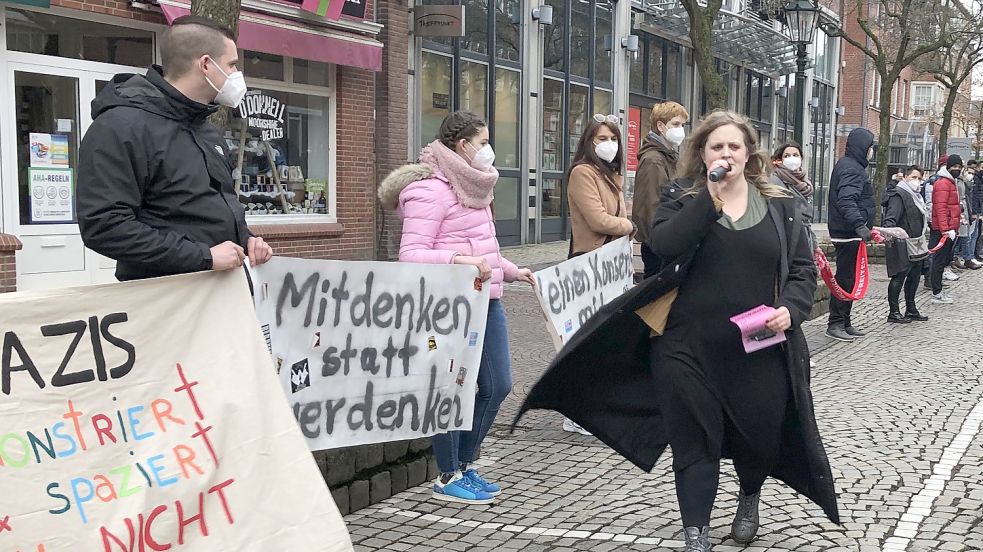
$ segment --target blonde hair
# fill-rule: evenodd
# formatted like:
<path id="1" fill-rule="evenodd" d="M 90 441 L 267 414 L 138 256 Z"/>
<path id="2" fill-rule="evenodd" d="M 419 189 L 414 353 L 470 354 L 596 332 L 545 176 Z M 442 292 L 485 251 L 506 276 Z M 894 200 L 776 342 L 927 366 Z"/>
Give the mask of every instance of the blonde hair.
<path id="1" fill-rule="evenodd" d="M 707 168 L 701 156 L 710 135 L 719 128 L 730 125 L 734 126 L 742 132 L 748 153 L 748 159 L 744 169 L 744 175 L 747 181 L 753 184 L 762 196 L 768 198 L 780 198 L 791 197 L 787 190 L 769 182 L 770 160 L 768 154 L 760 148 L 755 132 L 747 118 L 735 112 L 717 109 L 706 117 L 686 140 L 686 146 L 680 156 L 677 173 L 681 177 L 693 178 L 693 185 L 687 193 L 696 194 L 706 185 Z"/>
<path id="2" fill-rule="evenodd" d="M 659 103 L 653 105 L 650 115 L 650 124 L 652 130 L 658 132 L 657 127 L 658 121 L 667 124 L 673 117 L 681 117 L 685 120 L 689 120 L 689 115 L 685 107 L 678 103 L 673 101 L 667 101 Z"/>

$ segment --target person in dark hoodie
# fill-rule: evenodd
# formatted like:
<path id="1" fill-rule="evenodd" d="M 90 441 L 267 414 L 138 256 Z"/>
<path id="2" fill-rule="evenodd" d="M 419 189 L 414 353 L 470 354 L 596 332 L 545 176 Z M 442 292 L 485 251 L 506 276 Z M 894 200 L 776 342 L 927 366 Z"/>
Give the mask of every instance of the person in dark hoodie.
<path id="1" fill-rule="evenodd" d="M 856 276 L 856 261 L 861 241 L 869 241 L 874 220 L 875 203 L 873 188 L 866 172 L 872 152 L 874 137 L 868 129 L 858 128 L 850 132 L 847 142 L 845 156 L 836 163 L 831 173 L 828 204 L 828 230 L 836 252 L 836 280 L 843 289 L 849 291 L 854 288 Z M 830 297 L 830 313 L 826 335 L 841 341 L 853 341 L 865 334 L 853 327 L 851 317 L 852 302 Z"/>
<path id="2" fill-rule="evenodd" d="M 638 165 L 634 180 L 634 193 L 632 219 L 638 230 L 637 235 L 644 267 L 644 277 L 648 278 L 658 272 L 661 265 L 648 242 L 651 227 L 654 221 L 654 215 L 659 205 L 661 196 L 676 177 L 676 166 L 678 158 L 678 150 L 685 137 L 684 125 L 688 119 L 688 112 L 681 104 L 671 101 L 654 104 L 650 116 L 651 129 L 644 140 L 637 155 Z"/>
<path id="3" fill-rule="evenodd" d="M 223 137 L 207 118 L 222 106 L 237 107 L 247 89 L 239 69 L 237 47 L 230 32 L 208 18 L 187 16 L 176 19 L 160 39 L 161 66 L 152 66 L 145 75 L 117 74 L 92 103 L 93 122 L 81 142 L 77 203 L 81 235 L 86 247 L 117 261 L 116 277 L 122 281 L 209 270 L 229 270 L 241 267 L 246 256 L 254 267 L 272 258 L 272 248 L 247 228 L 243 209 L 234 190 L 233 169 Z"/>

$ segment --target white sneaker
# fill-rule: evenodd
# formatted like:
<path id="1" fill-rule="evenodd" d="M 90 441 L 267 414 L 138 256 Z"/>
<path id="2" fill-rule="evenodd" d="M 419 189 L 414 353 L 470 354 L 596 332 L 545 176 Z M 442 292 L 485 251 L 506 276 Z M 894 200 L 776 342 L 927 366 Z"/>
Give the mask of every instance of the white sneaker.
<path id="1" fill-rule="evenodd" d="M 933 294 L 932 298 L 932 302 L 938 304 L 951 304 L 955 301 L 947 294 L 944 292 L 942 292 L 938 294 Z"/>
<path id="2" fill-rule="evenodd" d="M 954 273 L 947 269 L 943 273 L 943 279 L 945 280 L 952 281 L 956 281 L 960 279 L 960 277 Z"/>
<path id="3" fill-rule="evenodd" d="M 565 418 L 564 417 L 563 430 L 568 432 L 577 433 L 588 436 L 592 436 L 592 434 L 578 424 L 569 419 Z"/>

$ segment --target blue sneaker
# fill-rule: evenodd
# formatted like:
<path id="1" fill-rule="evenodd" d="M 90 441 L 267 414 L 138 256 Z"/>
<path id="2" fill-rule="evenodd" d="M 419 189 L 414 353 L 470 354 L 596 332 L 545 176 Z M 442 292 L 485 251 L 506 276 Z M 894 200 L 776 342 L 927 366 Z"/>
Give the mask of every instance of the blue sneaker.
<path id="1" fill-rule="evenodd" d="M 434 499 L 443 501 L 477 505 L 490 504 L 494 502 L 494 496 L 482 490 L 472 482 L 470 478 L 464 477 L 459 473 L 451 481 L 445 484 L 440 483 L 439 479 L 434 482 L 432 491 Z"/>
<path id="2" fill-rule="evenodd" d="M 470 480 L 472 484 L 486 493 L 494 497 L 499 495 L 501 493 L 501 489 L 499 485 L 486 481 L 478 474 L 476 470 L 472 468 L 463 473 L 463 477 Z"/>

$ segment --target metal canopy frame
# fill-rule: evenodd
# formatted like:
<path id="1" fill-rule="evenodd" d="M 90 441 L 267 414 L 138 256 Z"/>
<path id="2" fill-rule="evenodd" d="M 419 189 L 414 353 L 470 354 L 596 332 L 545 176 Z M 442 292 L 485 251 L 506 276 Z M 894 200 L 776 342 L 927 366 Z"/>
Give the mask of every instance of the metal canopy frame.
<path id="1" fill-rule="evenodd" d="M 765 24 L 742 15 L 721 9 L 714 23 L 712 51 L 716 57 L 736 65 L 749 66 L 759 72 L 775 78 L 796 72 L 795 46 L 790 43 L 786 35 Z M 635 27 L 675 41 L 692 48 L 689 38 L 689 17 L 684 7 L 676 0 L 667 0 L 657 3 L 645 3 L 646 11 L 636 13 Z"/>

